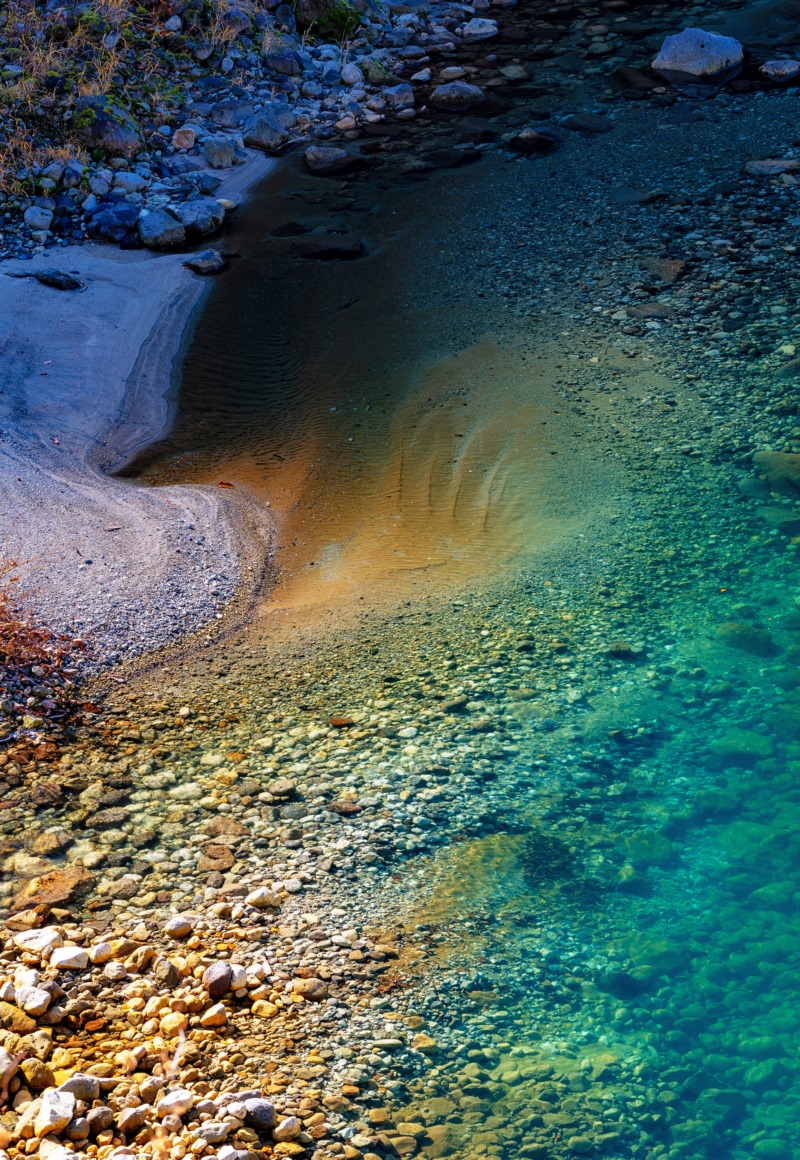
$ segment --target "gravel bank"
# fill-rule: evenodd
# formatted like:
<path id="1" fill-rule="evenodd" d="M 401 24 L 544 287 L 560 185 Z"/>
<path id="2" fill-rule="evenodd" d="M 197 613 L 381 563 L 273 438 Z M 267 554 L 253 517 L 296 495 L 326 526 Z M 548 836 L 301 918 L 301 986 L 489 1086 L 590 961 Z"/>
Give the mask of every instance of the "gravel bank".
<path id="1" fill-rule="evenodd" d="M 243 561 L 263 554 L 269 545 L 269 520 L 244 496 L 206 487 L 145 490 L 109 477 L 103 472 L 164 430 L 169 417 L 167 395 L 172 385 L 173 364 L 204 292 L 205 282 L 184 268 L 182 256 L 155 256 L 91 245 L 70 250 L 60 268 L 86 284 L 82 291 L 61 291 L 16 274 L 50 268 L 46 262 L 5 263 L 0 271 L 0 297 L 6 372 L 0 403 L 0 474 L 8 554 L 22 562 L 20 589 L 25 608 L 44 624 L 83 637 L 105 663 L 161 645 L 216 618 L 242 579 Z M 259 158 L 237 171 L 231 197 L 268 173 L 272 163 Z M 245 521 L 254 538 L 246 551 L 235 529 Z"/>

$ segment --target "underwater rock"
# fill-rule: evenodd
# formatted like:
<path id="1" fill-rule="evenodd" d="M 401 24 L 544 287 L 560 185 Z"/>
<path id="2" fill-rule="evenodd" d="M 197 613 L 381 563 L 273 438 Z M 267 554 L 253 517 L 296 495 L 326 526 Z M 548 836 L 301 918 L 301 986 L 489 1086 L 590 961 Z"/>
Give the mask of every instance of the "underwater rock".
<path id="1" fill-rule="evenodd" d="M 552 131 L 544 132 L 528 127 L 508 139 L 507 145 L 516 152 L 529 156 L 548 152 L 553 149 L 558 142 L 558 138 Z"/>
<path id="2" fill-rule="evenodd" d="M 306 148 L 304 155 L 304 160 L 307 167 L 313 173 L 336 175 L 349 172 L 364 166 L 363 159 L 350 153 L 346 150 L 335 146 L 324 146 L 316 145 Z"/>
<path id="3" fill-rule="evenodd" d="M 774 747 L 770 738 L 750 730 L 735 726 L 729 729 L 721 738 L 711 742 L 710 751 L 725 764 L 748 765 L 771 756 Z"/>
<path id="4" fill-rule="evenodd" d="M 541 829 L 531 830 L 527 837 L 521 858 L 521 863 L 526 880 L 532 884 L 557 881 L 572 877 L 574 870 L 574 859 L 571 849 L 559 838 Z"/>
<path id="5" fill-rule="evenodd" d="M 358 238 L 348 238 L 342 235 L 337 237 L 331 236 L 316 235 L 312 237 L 306 237 L 292 242 L 289 249 L 291 254 L 299 258 L 324 261 L 335 260 L 351 260 L 361 257 L 364 252 L 364 242 Z"/>
<path id="6" fill-rule="evenodd" d="M 778 488 L 789 486 L 792 489 L 800 489 L 800 454 L 787 452 L 767 451 L 760 451 L 753 454 L 753 462 L 766 476 L 769 483 Z"/>
<path id="7" fill-rule="evenodd" d="M 18 911 L 37 906 L 59 906 L 72 902 L 91 887 L 95 880 L 95 875 L 83 866 L 76 865 L 57 869 L 38 878 L 31 879 L 22 890 L 17 893 L 11 905 L 12 911 Z"/>
<path id="8" fill-rule="evenodd" d="M 718 639 L 730 647 L 761 657 L 768 657 L 776 655 L 780 650 L 773 640 L 769 631 L 762 626 L 747 621 L 728 621 L 719 626 L 716 633 Z"/>
<path id="9" fill-rule="evenodd" d="M 775 158 L 749 161 L 744 166 L 744 172 L 751 176 L 772 177 L 787 173 L 793 173 L 800 169 L 800 161 L 792 158 L 785 159 Z"/>
<path id="10" fill-rule="evenodd" d="M 634 866 L 662 866 L 669 862 L 674 856 L 675 852 L 673 845 L 666 837 L 653 830 L 639 830 L 626 837 L 624 841 L 628 856 Z"/>
<path id="11" fill-rule="evenodd" d="M 792 59 L 783 59 L 779 60 L 771 60 L 763 63 L 759 70 L 762 76 L 774 83 L 785 83 L 800 76 L 800 62 Z"/>

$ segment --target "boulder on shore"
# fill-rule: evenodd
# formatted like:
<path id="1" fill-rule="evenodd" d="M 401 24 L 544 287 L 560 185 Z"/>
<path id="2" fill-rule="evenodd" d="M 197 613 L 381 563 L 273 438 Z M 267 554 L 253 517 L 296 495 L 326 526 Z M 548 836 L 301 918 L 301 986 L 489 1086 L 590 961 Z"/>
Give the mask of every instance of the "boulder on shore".
<path id="1" fill-rule="evenodd" d="M 115 104 L 107 96 L 84 96 L 76 102 L 73 124 L 78 138 L 85 147 L 91 150 L 100 149 L 112 156 L 130 159 L 142 149 L 142 140 L 137 126 L 125 109 Z"/>
<path id="2" fill-rule="evenodd" d="M 484 101 L 484 93 L 479 87 L 462 81 L 457 80 L 436 87 L 430 95 L 430 103 L 440 109 L 451 111 L 459 111 L 468 109 Z"/>
<path id="3" fill-rule="evenodd" d="M 180 223 L 184 228 L 188 236 L 204 236 L 216 232 L 221 226 L 225 217 L 225 208 L 217 199 L 200 197 L 195 199 L 191 199 L 176 207 L 174 213 Z"/>
<path id="4" fill-rule="evenodd" d="M 267 153 L 273 153 L 280 149 L 288 140 L 288 130 L 281 125 L 277 119 L 266 111 L 262 111 L 249 119 L 245 124 L 242 131 L 243 139 L 245 145 L 260 149 Z"/>
<path id="5" fill-rule="evenodd" d="M 698 28 L 686 28 L 680 33 L 666 37 L 658 54 L 652 62 L 652 68 L 662 76 L 675 88 L 686 95 L 694 97 L 707 97 L 717 92 L 722 85 L 739 74 L 743 63 L 743 46 L 735 38 L 708 32 Z"/>
<path id="6" fill-rule="evenodd" d="M 173 214 L 163 209 L 156 209 L 151 211 L 143 211 L 140 215 L 138 222 L 139 235 L 144 245 L 153 249 L 165 249 L 180 245 L 185 241 L 185 228 Z"/>

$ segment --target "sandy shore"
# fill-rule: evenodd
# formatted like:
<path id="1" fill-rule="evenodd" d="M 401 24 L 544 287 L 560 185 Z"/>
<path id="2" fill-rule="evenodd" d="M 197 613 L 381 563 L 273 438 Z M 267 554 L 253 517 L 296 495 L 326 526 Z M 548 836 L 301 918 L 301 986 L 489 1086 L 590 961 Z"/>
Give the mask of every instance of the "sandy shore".
<path id="1" fill-rule="evenodd" d="M 22 561 L 20 590 L 27 609 L 54 628 L 78 632 L 107 660 L 158 646 L 215 618 L 240 585 L 243 573 L 242 542 L 248 540 L 250 557 L 267 552 L 272 531 L 264 509 L 248 496 L 208 485 L 145 489 L 105 474 L 137 448 L 160 436 L 169 422 L 168 394 L 176 361 L 210 283 L 183 267 L 184 256 L 91 245 L 49 251 L 32 261 L 0 263 L 0 333 L 4 366 L 0 397 L 0 483 L 4 555 Z M 256 154 L 225 181 L 218 196 L 236 199 L 270 172 L 276 163 Z M 3 276 L 48 269 L 70 272 L 87 283 L 83 292 L 61 292 L 32 279 Z"/>

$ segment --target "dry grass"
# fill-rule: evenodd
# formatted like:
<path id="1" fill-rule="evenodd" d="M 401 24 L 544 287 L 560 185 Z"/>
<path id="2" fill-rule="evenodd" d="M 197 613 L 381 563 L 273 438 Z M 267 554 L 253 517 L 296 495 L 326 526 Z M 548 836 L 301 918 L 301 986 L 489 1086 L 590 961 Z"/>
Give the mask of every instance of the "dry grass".
<path id="1" fill-rule="evenodd" d="M 26 172 L 34 165 L 45 165 L 53 160 L 81 154 L 71 138 L 68 113 L 77 98 L 116 92 L 122 97 L 126 88 L 129 50 L 136 48 L 135 72 L 137 82 L 147 83 L 157 71 L 163 71 L 149 42 L 155 45 L 156 22 L 141 8 L 133 9 L 132 0 L 95 0 L 90 8 L 69 23 L 48 19 L 39 0 L 0 0 L 0 48 L 18 73 L 12 84 L 0 88 L 0 190 L 19 195 L 34 192 Z"/>
<path id="2" fill-rule="evenodd" d="M 163 27 L 169 9 L 157 0 L 90 0 L 87 6 L 74 9 L 47 9 L 46 0 L 0 0 L 0 53 L 6 70 L 0 78 L 0 190 L 13 196 L 30 196 L 38 191 L 29 171 L 66 154 L 78 155 L 71 126 L 71 111 L 79 97 L 109 95 L 118 103 L 136 110 L 136 101 L 167 107 L 179 97 L 175 82 L 191 60 L 193 46 L 207 42 L 215 60 L 226 55 L 239 36 L 234 11 L 245 11 L 252 19 L 265 11 L 263 0 L 208 0 L 202 9 L 183 12 L 184 28 L 179 34 L 168 33 Z M 280 45 L 280 33 L 266 32 L 266 44 Z"/>

